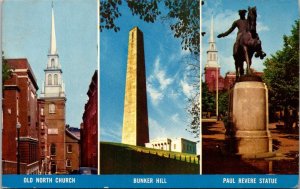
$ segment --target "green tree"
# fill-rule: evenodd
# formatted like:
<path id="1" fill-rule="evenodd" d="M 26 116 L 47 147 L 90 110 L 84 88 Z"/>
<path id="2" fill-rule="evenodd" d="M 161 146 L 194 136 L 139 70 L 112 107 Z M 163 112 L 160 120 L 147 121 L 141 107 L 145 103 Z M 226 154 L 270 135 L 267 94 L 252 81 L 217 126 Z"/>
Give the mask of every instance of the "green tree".
<path id="1" fill-rule="evenodd" d="M 202 112 L 214 112 L 215 110 L 215 97 L 213 93 L 209 92 L 207 85 L 206 86 L 205 82 L 202 82 L 202 100 L 201 98 L 202 102 Z"/>
<path id="2" fill-rule="evenodd" d="M 290 36 L 284 35 L 283 40 L 284 44 L 282 50 L 279 50 L 273 55 L 264 62 L 265 67 L 264 72 L 264 81 L 267 85 L 269 90 L 269 101 L 271 110 L 284 110 L 285 114 L 284 122 L 285 126 L 290 127 L 291 125 L 290 116 L 288 115 L 288 111 L 293 109 L 299 111 L 299 53 L 299 21 L 298 19 L 292 27 L 291 34 Z"/>
<path id="3" fill-rule="evenodd" d="M 2 91 L 4 88 L 4 82 L 8 79 L 10 78 L 12 73 L 10 68 L 7 63 L 7 60 L 5 59 L 4 52 L 2 52 Z"/>
<path id="4" fill-rule="evenodd" d="M 189 50 L 192 54 L 198 55 L 200 50 L 200 0 L 124 0 L 126 1 L 118 0 L 100 0 L 100 30 L 101 32 L 106 29 L 109 30 L 113 30 L 116 32 L 120 31 L 121 28 L 115 22 L 122 14 L 119 9 L 123 2 L 127 2 L 127 7 L 129 8 L 133 15 L 139 16 L 140 19 L 150 23 L 155 22 L 160 15 L 163 21 L 170 21 L 170 28 L 174 33 L 174 37 L 181 39 L 182 49 Z M 165 12 L 163 16 L 161 10 L 163 6 L 167 9 L 166 14 Z"/>

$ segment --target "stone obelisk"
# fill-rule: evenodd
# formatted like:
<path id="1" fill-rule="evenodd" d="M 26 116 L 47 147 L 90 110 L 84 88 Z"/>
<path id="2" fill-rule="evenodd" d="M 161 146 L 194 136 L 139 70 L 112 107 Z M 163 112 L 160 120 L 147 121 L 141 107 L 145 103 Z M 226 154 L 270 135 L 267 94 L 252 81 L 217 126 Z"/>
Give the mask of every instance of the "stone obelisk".
<path id="1" fill-rule="evenodd" d="M 125 95 L 124 106 L 123 125 L 122 138 L 122 143 L 140 146 L 144 146 L 149 140 L 148 117 L 147 105 L 146 82 L 145 66 L 144 49 L 143 34 L 138 27 L 134 27 L 129 33 L 128 54 L 127 64 L 126 83 Z"/>

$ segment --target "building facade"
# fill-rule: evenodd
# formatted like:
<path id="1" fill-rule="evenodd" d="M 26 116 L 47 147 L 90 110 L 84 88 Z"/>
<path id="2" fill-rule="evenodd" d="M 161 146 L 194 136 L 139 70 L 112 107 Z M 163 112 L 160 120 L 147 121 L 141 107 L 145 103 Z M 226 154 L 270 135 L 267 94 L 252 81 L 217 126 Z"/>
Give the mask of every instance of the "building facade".
<path id="1" fill-rule="evenodd" d="M 184 153 L 197 154 L 196 146 L 196 142 L 191 141 L 183 138 L 177 138 L 173 139 L 165 138 L 161 138 L 159 139 L 155 139 L 149 142 L 150 143 L 145 143 L 145 147 L 150 148 L 158 149 L 162 150 L 178 152 Z"/>
<path id="2" fill-rule="evenodd" d="M 48 155 L 50 159 L 49 165 L 49 169 L 51 173 L 66 173 L 66 154 L 65 139 L 66 141 L 65 132 L 65 108 L 66 100 L 65 89 L 63 80 L 62 75 L 62 71 L 56 46 L 56 39 L 53 7 L 52 7 L 51 30 L 50 51 L 49 49 L 48 60 L 47 65 L 44 71 L 45 73 L 45 81 L 44 81 L 41 93 L 41 97 L 40 99 L 44 101 L 44 107 L 45 123 L 47 126 L 47 143 Z"/>
<path id="3" fill-rule="evenodd" d="M 18 143 L 17 130 L 16 125 L 18 124 L 21 126 L 19 130 L 19 145 L 20 153 L 19 153 L 21 165 L 20 174 L 37 174 L 39 171 L 39 144 L 38 140 L 39 134 L 38 121 L 36 112 L 37 106 L 37 92 L 38 88 L 34 74 L 27 59 L 7 59 L 7 66 L 12 70 L 11 77 L 4 82 L 3 117 L 3 145 L 2 149 L 3 159 L 3 174 L 17 174 L 17 152 Z"/>
<path id="4" fill-rule="evenodd" d="M 65 140 L 66 146 L 66 152 L 65 150 L 66 156 L 66 169 L 67 173 L 71 173 L 75 170 L 79 170 L 80 158 L 80 139 L 67 129 L 65 130 L 66 142 Z"/>
<path id="5" fill-rule="evenodd" d="M 50 158 L 48 154 L 48 143 L 47 139 L 48 133 L 48 129 L 47 125 L 45 121 L 45 101 L 42 99 L 38 99 L 38 107 L 37 111 L 39 128 L 39 150 L 40 160 L 39 158 L 40 164 L 40 172 L 43 174 L 47 174 L 49 171 L 49 162 Z"/>
<path id="6" fill-rule="evenodd" d="M 83 119 L 83 124 L 82 122 L 80 130 L 81 146 L 81 166 L 84 167 L 91 167 L 98 168 L 98 148 L 97 144 L 98 138 L 98 71 L 95 71 L 93 76 L 87 93 L 88 97 L 88 101 L 87 101 L 82 119 Z"/>

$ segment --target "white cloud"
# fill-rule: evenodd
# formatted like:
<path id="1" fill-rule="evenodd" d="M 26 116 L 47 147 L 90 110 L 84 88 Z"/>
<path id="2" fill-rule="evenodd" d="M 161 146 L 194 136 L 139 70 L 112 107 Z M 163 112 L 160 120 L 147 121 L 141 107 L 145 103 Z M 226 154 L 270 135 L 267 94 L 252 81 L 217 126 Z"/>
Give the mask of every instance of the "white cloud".
<path id="1" fill-rule="evenodd" d="M 154 78 L 156 78 L 159 83 L 161 91 L 162 90 L 163 90 L 169 86 L 173 81 L 173 79 L 167 77 L 166 74 L 165 70 L 161 69 L 160 66 L 160 59 L 158 56 L 155 61 L 154 68 Z"/>
<path id="2" fill-rule="evenodd" d="M 150 96 L 151 100 L 154 105 L 157 105 L 159 102 L 160 101 L 162 100 L 164 96 L 163 93 L 155 88 L 148 82 L 147 87 L 147 91 Z"/>
<path id="3" fill-rule="evenodd" d="M 264 23 L 258 22 L 257 23 L 257 31 L 259 35 L 259 32 L 265 31 L 269 31 L 270 30 L 268 26 L 263 24 Z"/>
<path id="4" fill-rule="evenodd" d="M 187 97 L 191 97 L 193 93 L 193 86 L 188 83 L 187 78 L 188 77 L 186 77 L 185 76 L 183 80 L 180 80 L 180 85 L 185 96 Z"/>
<path id="5" fill-rule="evenodd" d="M 154 105 L 157 105 L 164 97 L 164 95 L 163 95 L 170 85 L 174 82 L 173 81 L 175 80 L 168 76 L 165 70 L 166 69 L 161 68 L 160 63 L 160 59 L 158 56 L 155 60 L 154 64 L 154 68 L 153 72 L 147 79 L 147 92 L 149 93 L 151 100 Z"/>

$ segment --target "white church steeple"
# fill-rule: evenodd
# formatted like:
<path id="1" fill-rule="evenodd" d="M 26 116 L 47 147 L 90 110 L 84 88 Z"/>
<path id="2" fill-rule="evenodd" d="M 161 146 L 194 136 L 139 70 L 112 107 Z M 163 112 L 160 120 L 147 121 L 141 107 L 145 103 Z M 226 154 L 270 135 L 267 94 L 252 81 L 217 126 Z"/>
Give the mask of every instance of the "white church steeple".
<path id="1" fill-rule="evenodd" d="M 50 43 L 50 47 L 49 51 L 48 58 L 47 66 L 45 70 L 45 81 L 43 84 L 43 88 L 41 93 L 41 97 L 45 98 L 50 97 L 65 97 L 64 83 L 62 77 L 62 71 L 61 66 L 59 61 L 59 57 L 57 52 L 56 39 L 54 15 L 53 2 L 52 3 L 52 9 L 51 24 Z"/>
<path id="2" fill-rule="evenodd" d="M 207 62 L 205 66 L 206 67 L 220 67 L 218 63 L 218 53 L 215 42 L 214 37 L 214 20 L 212 15 L 211 21 L 210 32 L 209 45 L 209 49 L 207 51 Z"/>
<path id="3" fill-rule="evenodd" d="M 56 54 L 57 53 L 56 44 L 56 38 L 55 29 L 54 14 L 53 5 L 53 1 L 52 3 L 52 12 L 51 27 L 51 35 L 50 48 L 50 52 L 48 53 L 52 54 Z"/>

